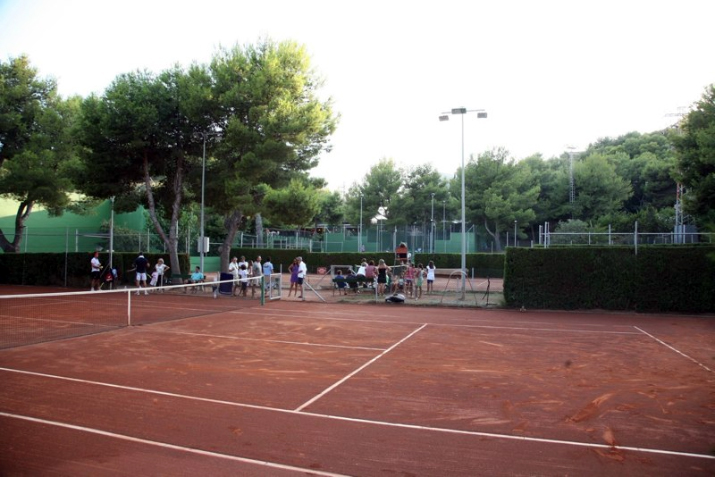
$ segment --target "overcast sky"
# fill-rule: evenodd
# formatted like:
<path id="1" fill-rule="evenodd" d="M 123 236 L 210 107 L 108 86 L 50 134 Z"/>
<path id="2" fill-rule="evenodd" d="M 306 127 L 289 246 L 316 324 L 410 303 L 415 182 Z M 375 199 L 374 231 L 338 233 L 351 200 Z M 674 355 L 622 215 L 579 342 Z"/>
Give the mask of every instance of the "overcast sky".
<path id="1" fill-rule="evenodd" d="M 392 158 L 402 168 L 429 163 L 450 177 L 461 164 L 461 131 L 459 115 L 440 123 L 439 114 L 457 107 L 488 110 L 487 120 L 470 114 L 464 117 L 466 155 L 504 146 L 517 160 L 538 152 L 547 158 L 560 155 L 571 145 L 580 150 L 602 137 L 616 137 L 631 131 L 653 132 L 677 121 L 672 115 L 700 99 L 706 86 L 715 82 L 714 38 L 715 0 L 630 0 L 398 1 L 278 0 L 194 1 L 0 0 L 0 54 L 3 60 L 25 53 L 42 76 L 56 77 L 61 95 L 102 93 L 117 75 L 143 68 L 157 73 L 175 64 L 208 63 L 219 46 L 249 45 L 262 39 L 293 40 L 306 46 L 315 70 L 326 81 L 320 95 L 331 98 L 342 119 L 332 140 L 333 152 L 323 155 L 312 175 L 326 178 L 332 190 L 344 191 L 361 178 L 382 158 Z"/>

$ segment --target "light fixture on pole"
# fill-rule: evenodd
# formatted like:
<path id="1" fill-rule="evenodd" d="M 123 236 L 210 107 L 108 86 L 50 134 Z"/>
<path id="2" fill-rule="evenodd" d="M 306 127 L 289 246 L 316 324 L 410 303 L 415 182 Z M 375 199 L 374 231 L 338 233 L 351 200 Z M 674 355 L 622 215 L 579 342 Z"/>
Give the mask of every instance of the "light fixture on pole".
<path id="1" fill-rule="evenodd" d="M 449 121 L 449 114 L 453 115 L 457 114 L 461 116 L 461 121 L 462 137 L 461 144 L 462 148 L 461 169 L 461 226 L 462 238 L 461 249 L 461 268 L 462 272 L 461 299 L 465 299 L 466 283 L 466 232 L 465 227 L 466 219 L 465 196 L 465 177 L 464 154 L 464 115 L 470 112 L 477 112 L 477 118 L 487 118 L 487 113 L 484 109 L 474 110 L 469 110 L 463 107 L 461 108 L 454 108 L 449 112 L 442 113 L 439 117 L 440 121 Z"/>
<path id="2" fill-rule="evenodd" d="M 431 211 L 430 234 L 431 241 L 430 248 L 430 253 L 434 254 L 435 244 L 435 238 L 434 207 L 434 201 L 435 193 L 431 193 Z"/>

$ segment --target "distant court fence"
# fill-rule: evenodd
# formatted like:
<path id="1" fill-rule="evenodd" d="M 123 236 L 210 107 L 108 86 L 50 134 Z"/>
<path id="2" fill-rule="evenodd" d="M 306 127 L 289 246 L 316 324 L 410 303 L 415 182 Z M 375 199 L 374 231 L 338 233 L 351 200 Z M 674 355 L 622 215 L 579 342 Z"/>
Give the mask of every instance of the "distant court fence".
<path id="1" fill-rule="evenodd" d="M 446 254 L 461 253 L 462 241 L 461 227 L 459 223 L 435 224 L 430 231 L 430 226 L 391 226 L 385 223 L 360 226 L 346 224 L 334 226 L 322 224 L 311 229 L 283 230 L 266 229 L 261 236 L 240 231 L 233 240 L 232 248 L 293 249 L 322 253 L 368 252 L 391 252 L 401 243 L 406 243 L 410 251 L 419 253 Z M 471 224 L 466 230 L 466 253 L 500 253 L 505 247 L 596 246 L 674 245 L 681 244 L 714 243 L 715 234 L 698 232 L 691 227 L 656 233 L 639 231 L 636 224 L 633 231 L 608 231 L 552 232 L 547 223 L 539 226 L 533 237 L 527 236 L 524 230 L 508 230 L 500 233 L 498 241 L 486 232 Z M 19 251 L 23 253 L 62 253 L 100 251 L 109 251 L 110 247 L 116 253 L 168 253 L 166 246 L 157 233 L 144 232 L 128 233 L 124 230 L 111 236 L 109 232 L 78 228 L 50 228 L 28 227 L 24 232 Z M 198 236 L 193 233 L 182 234 L 178 241 L 178 252 L 198 256 Z M 219 248 L 224 243 L 209 236 L 208 256 L 217 256 Z M 7 239 L 12 240 L 14 230 L 4 230 Z"/>

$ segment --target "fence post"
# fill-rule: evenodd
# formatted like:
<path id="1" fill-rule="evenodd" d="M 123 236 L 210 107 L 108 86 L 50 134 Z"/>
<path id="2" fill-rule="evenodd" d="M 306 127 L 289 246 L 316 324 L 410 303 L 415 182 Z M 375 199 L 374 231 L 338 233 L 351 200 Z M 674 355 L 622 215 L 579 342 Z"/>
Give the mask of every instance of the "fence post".
<path id="1" fill-rule="evenodd" d="M 635 256 L 636 254 L 637 256 L 638 248 L 638 221 L 635 221 L 634 234 Z"/>

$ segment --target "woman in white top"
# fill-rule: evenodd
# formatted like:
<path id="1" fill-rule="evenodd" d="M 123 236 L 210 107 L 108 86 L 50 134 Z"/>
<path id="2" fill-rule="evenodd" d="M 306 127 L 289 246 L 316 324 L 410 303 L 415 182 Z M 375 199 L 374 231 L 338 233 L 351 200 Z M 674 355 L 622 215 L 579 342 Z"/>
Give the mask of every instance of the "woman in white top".
<path id="1" fill-rule="evenodd" d="M 433 290 L 433 285 L 435 278 L 435 274 L 436 268 L 433 262 L 434 261 L 430 261 L 426 267 L 427 275 L 427 288 L 426 293 L 430 295 Z"/>
<path id="2" fill-rule="evenodd" d="M 163 259 L 159 258 L 156 265 L 155 264 L 155 268 L 157 275 L 157 280 L 156 285 L 160 287 L 163 286 L 165 273 L 170 267 L 165 264 Z"/>

